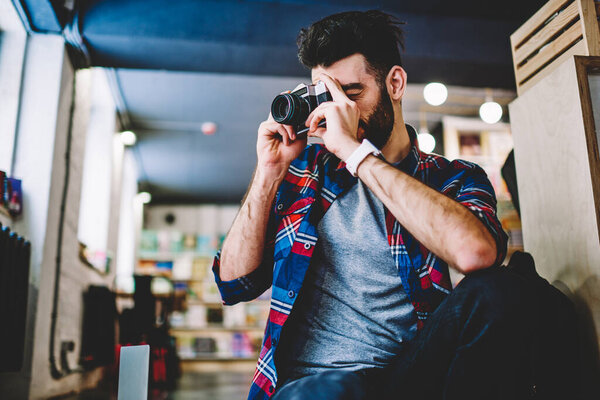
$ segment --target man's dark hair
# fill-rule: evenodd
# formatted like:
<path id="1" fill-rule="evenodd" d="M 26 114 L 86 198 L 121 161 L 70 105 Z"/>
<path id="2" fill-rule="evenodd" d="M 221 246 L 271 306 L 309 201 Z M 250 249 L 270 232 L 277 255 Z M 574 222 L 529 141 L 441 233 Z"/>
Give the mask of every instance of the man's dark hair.
<path id="1" fill-rule="evenodd" d="M 317 66 L 327 67 L 344 58 L 357 53 L 362 54 L 366 59 L 370 72 L 374 74 L 379 84 L 383 83 L 391 67 L 395 65 L 401 66 L 401 54 L 400 49 L 404 50 L 404 32 L 399 25 L 405 24 L 393 16 L 378 10 L 362 11 L 351 11 L 334 14 L 312 24 L 308 29 L 302 27 L 297 39 L 299 60 L 306 67 L 311 69 Z"/>

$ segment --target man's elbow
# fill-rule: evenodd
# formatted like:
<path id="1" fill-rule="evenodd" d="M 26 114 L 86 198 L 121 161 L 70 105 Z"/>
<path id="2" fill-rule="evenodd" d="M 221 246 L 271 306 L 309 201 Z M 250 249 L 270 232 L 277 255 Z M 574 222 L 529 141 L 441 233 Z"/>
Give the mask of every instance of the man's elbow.
<path id="1" fill-rule="evenodd" d="M 483 240 L 469 245 L 458 255 L 457 266 L 460 272 L 466 275 L 472 272 L 490 267 L 495 263 L 497 255 L 496 242 Z"/>

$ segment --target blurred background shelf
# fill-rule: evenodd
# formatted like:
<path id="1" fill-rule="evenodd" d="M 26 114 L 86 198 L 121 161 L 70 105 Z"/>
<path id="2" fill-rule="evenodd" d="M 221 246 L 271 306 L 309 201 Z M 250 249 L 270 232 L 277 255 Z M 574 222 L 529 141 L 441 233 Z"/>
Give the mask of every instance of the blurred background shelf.
<path id="1" fill-rule="evenodd" d="M 238 361 L 256 361 L 259 355 L 257 354 L 250 356 L 246 357 L 224 356 L 212 356 L 210 355 L 194 357 L 180 357 L 181 361 L 193 362 L 194 361 L 198 362 L 211 361 L 227 362 Z"/>
<path id="2" fill-rule="evenodd" d="M 170 330 L 171 334 L 175 335 L 180 334 L 196 333 L 213 332 L 235 332 L 254 331 L 258 331 L 263 332 L 265 328 L 264 326 L 251 326 L 229 327 L 214 325 L 216 326 L 198 327 L 172 327 Z"/>

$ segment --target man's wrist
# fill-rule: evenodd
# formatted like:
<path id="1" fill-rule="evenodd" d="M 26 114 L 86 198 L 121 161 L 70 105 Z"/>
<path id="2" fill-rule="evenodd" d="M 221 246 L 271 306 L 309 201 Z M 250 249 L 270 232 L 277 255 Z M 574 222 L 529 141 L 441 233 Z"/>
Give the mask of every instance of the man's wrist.
<path id="1" fill-rule="evenodd" d="M 368 170 L 372 167 L 377 164 L 378 161 L 381 161 L 378 157 L 372 154 L 370 154 L 362 160 L 358 165 L 356 170 L 356 174 L 359 178 L 361 177 L 361 173 L 363 173 Z"/>
<path id="2" fill-rule="evenodd" d="M 269 196 L 277 191 L 281 183 L 284 179 L 287 172 L 287 170 L 264 168 L 257 166 L 253 180 L 252 187 L 251 189 L 264 196 Z"/>
<path id="3" fill-rule="evenodd" d="M 356 140 L 350 140 L 340 149 L 338 158 L 343 161 L 345 162 L 350 156 L 360 145 L 360 143 Z"/>
<path id="4" fill-rule="evenodd" d="M 276 164 L 267 165 L 258 163 L 260 164 L 257 164 L 254 176 L 254 181 L 264 182 L 282 180 L 285 176 L 289 167 L 289 164 L 284 165 Z"/>
<path id="5" fill-rule="evenodd" d="M 357 176 L 357 168 L 368 155 L 372 154 L 377 156 L 381 156 L 381 151 L 377 148 L 367 139 L 363 139 L 362 143 L 351 153 L 345 161 L 346 167 L 351 174 L 355 177 Z"/>

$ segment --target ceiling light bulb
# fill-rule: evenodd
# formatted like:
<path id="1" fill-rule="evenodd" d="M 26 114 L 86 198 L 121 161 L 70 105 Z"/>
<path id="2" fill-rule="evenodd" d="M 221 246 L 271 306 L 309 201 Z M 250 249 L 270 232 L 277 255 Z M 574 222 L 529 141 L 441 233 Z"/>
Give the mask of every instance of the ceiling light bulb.
<path id="1" fill-rule="evenodd" d="M 419 133 L 417 137 L 420 150 L 426 153 L 428 153 L 432 152 L 435 147 L 436 143 L 435 139 L 431 134 L 424 130 L 423 130 Z"/>
<path id="2" fill-rule="evenodd" d="M 130 131 L 124 131 L 120 133 L 120 138 L 123 145 L 128 146 L 132 146 L 136 143 L 137 139 L 137 138 L 134 132 Z"/>
<path id="3" fill-rule="evenodd" d="M 216 132 L 217 128 L 217 124 L 213 122 L 209 121 L 202 123 L 201 127 L 201 131 L 206 135 L 212 135 Z"/>
<path id="4" fill-rule="evenodd" d="M 501 119 L 503 112 L 502 107 L 497 103 L 493 101 L 487 101 L 480 106 L 479 113 L 481 118 L 485 123 L 493 124 L 497 122 Z"/>
<path id="5" fill-rule="evenodd" d="M 138 200 L 144 204 L 149 204 L 152 198 L 151 194 L 147 192 L 141 192 L 137 194 L 137 196 Z"/>
<path id="6" fill-rule="evenodd" d="M 427 103 L 434 106 L 438 106 L 444 103 L 448 96 L 448 91 L 445 85 L 437 82 L 433 82 L 426 85 L 423 92 L 424 97 Z"/>

